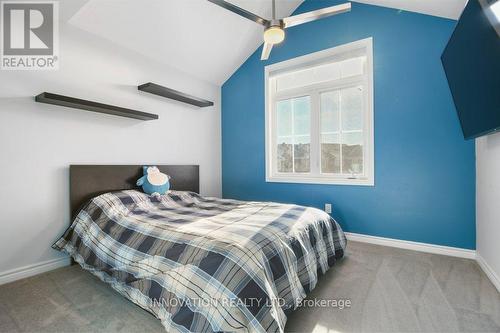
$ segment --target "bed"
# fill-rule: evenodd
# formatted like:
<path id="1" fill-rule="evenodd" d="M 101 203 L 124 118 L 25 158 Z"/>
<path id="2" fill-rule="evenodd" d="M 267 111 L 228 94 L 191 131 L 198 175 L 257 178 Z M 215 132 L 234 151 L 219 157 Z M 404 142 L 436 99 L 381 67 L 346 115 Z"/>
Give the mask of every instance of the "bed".
<path id="1" fill-rule="evenodd" d="M 284 332 L 287 315 L 297 307 L 308 292 L 314 288 L 320 274 L 324 273 L 344 255 L 346 239 L 339 225 L 327 214 L 315 208 L 269 202 L 249 202 L 199 196 L 199 166 L 159 166 L 160 170 L 172 176 L 172 190 L 163 196 L 148 196 L 134 187 L 134 180 L 140 176 L 141 166 L 70 166 L 72 223 L 63 236 L 52 246 L 56 249 L 68 253 L 73 260 L 111 286 L 128 299 L 158 317 L 168 332 Z"/>

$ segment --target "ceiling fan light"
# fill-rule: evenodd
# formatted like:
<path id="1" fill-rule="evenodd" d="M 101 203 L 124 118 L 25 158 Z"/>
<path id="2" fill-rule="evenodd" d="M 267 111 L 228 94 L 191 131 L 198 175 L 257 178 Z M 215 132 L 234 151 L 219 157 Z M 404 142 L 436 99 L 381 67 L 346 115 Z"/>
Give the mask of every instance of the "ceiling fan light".
<path id="1" fill-rule="evenodd" d="M 285 38 L 285 33 L 283 29 L 281 27 L 277 26 L 272 26 L 268 28 L 267 28 L 264 33 L 264 42 L 270 44 L 278 44 L 282 42 Z"/>

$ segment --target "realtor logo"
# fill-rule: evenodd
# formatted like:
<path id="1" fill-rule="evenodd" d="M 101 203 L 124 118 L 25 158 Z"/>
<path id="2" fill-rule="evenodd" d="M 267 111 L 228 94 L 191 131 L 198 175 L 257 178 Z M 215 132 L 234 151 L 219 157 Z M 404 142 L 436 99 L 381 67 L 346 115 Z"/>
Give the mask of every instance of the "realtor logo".
<path id="1" fill-rule="evenodd" d="M 53 1 L 38 2 L 18 1 L 1 1 L 1 64 L 0 68 L 8 70 L 50 70 L 58 68 L 58 44 L 59 40 L 58 27 L 58 3 Z"/>

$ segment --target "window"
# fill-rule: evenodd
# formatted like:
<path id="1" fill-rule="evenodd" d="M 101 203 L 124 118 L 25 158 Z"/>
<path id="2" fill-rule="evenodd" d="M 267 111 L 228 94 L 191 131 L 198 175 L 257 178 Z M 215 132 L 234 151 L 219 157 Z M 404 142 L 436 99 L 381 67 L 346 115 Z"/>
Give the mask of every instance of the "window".
<path id="1" fill-rule="evenodd" d="M 270 182 L 284 182 L 357 185 L 374 185 L 373 85 L 372 39 L 370 38 L 268 66 L 265 68 L 266 90 L 266 180 Z"/>

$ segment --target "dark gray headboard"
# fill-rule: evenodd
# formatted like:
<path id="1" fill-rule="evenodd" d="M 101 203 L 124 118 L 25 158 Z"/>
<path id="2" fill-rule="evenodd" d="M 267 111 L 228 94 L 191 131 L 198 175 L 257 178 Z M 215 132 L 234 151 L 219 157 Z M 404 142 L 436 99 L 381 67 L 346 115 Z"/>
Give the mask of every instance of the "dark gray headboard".
<path id="1" fill-rule="evenodd" d="M 143 174 L 142 165 L 70 165 L 70 206 L 72 219 L 74 218 L 83 204 L 95 196 L 108 192 L 127 189 L 137 189 L 136 182 Z M 162 172 L 171 176 L 171 189 L 177 190 L 199 192 L 199 165 L 170 165 L 146 164 L 147 165 L 156 165 Z"/>

